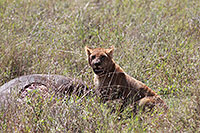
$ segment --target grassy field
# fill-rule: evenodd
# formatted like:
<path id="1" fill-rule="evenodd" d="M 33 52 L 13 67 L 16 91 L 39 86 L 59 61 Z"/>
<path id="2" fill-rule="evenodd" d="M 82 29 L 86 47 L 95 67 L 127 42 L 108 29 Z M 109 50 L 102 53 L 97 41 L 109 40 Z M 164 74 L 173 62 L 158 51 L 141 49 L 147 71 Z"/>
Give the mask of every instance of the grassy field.
<path id="1" fill-rule="evenodd" d="M 151 87 L 165 100 L 170 109 L 165 115 L 161 113 L 145 114 L 139 114 L 135 117 L 119 120 L 117 119 L 118 115 L 114 113 L 110 114 L 110 109 L 104 104 L 98 102 L 98 97 L 85 98 L 81 101 L 73 95 L 71 99 L 59 100 L 52 106 L 51 98 L 44 101 L 39 96 L 34 99 L 30 98 L 27 103 L 22 104 L 16 103 L 14 98 L 10 101 L 9 105 L 0 108 L 0 131 L 5 132 L 82 132 L 190 132 L 200 132 L 200 0 L 89 0 L 0 0 L 0 86 L 12 79 L 22 75 L 37 73 L 52 74 L 56 74 L 78 78 L 92 85 L 93 73 L 90 67 L 88 66 L 84 49 L 86 45 L 93 47 L 107 47 L 114 45 L 116 49 L 114 55 L 115 60 L 127 73 Z M 128 108 L 121 114 L 125 116 L 130 109 Z"/>

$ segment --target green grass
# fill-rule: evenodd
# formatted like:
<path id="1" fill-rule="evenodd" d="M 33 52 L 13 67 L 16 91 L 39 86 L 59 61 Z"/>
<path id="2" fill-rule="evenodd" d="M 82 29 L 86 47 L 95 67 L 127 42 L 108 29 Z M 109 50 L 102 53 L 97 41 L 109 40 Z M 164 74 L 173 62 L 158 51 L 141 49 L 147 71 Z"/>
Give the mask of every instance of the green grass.
<path id="1" fill-rule="evenodd" d="M 72 76 L 85 81 L 89 84 L 93 84 L 93 73 L 87 63 L 86 56 L 84 49 L 86 45 L 94 47 L 107 47 L 114 45 L 116 49 L 114 56 L 115 61 L 130 75 L 143 82 L 156 91 L 166 102 L 170 109 L 166 115 L 162 115 L 158 113 L 152 114 L 140 114 L 133 118 L 129 118 L 119 121 L 116 113 L 110 114 L 110 109 L 105 105 L 98 102 L 98 98 L 86 98 L 79 102 L 76 97 L 66 100 L 57 101 L 56 104 L 52 104 L 51 99 L 43 101 L 39 96 L 22 105 L 16 102 L 14 98 L 11 100 L 9 105 L 0 108 L 0 131 L 6 132 L 60 132 L 68 131 L 101 132 L 199 132 L 200 130 L 200 70 L 200 0 L 194 0 L 109 0 L 58 0 L 0 0 L 0 86 L 12 79 L 22 75 L 37 73 L 43 73 L 58 74 L 68 76 Z M 129 106 L 123 114 L 125 116 L 129 109 Z"/>

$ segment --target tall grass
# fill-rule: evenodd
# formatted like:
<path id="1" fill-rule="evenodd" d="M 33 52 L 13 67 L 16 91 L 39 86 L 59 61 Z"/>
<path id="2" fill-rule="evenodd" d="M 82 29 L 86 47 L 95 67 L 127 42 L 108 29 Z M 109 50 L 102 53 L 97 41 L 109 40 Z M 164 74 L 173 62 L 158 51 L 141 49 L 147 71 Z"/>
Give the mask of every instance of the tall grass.
<path id="1" fill-rule="evenodd" d="M 115 61 L 129 74 L 137 79 L 142 81 L 157 92 L 166 102 L 170 109 L 168 113 L 164 115 L 159 113 L 151 114 L 139 114 L 135 117 L 118 120 L 118 115 L 114 113 L 110 114 L 106 104 L 99 103 L 97 97 L 84 98 L 80 103 L 75 96 L 70 99 L 58 100 L 55 104 L 51 104 L 51 98 L 42 101 L 40 95 L 23 104 L 17 103 L 14 98 L 10 100 L 9 104 L 0 108 L 0 130 L 11 132 L 15 131 L 32 132 L 80 131 L 91 132 L 153 132 L 196 132 L 200 131 L 200 97 L 200 79 L 200 4 L 199 0 L 156 0 L 152 1 L 148 0 L 91 0 L 58 0 L 0 0 L 0 86 L 12 79 L 21 75 L 25 75 L 35 73 L 41 73 L 58 74 L 68 76 L 72 76 L 85 81 L 89 84 L 93 84 L 93 77 L 92 70 L 88 67 L 84 47 L 87 45 L 94 47 L 107 47 L 114 45 L 116 49 L 114 56 Z M 128 107 L 122 115 L 124 115 L 131 109 Z"/>

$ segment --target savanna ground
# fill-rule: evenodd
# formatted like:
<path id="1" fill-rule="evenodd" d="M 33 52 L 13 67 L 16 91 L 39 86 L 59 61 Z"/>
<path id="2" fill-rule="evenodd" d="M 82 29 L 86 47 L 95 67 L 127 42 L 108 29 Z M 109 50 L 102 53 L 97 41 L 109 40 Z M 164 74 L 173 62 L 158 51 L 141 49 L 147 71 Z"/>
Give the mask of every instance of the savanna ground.
<path id="1" fill-rule="evenodd" d="M 200 132 L 200 0 L 90 0 L 4 0 L 0 0 L 0 86 L 12 79 L 22 75 L 37 73 L 52 74 L 56 74 L 73 77 L 83 80 L 89 84 L 93 84 L 93 73 L 90 67 L 88 66 L 84 49 L 86 45 L 93 47 L 107 47 L 114 45 L 116 49 L 114 56 L 115 61 L 129 74 L 137 79 L 142 81 L 157 92 L 166 102 L 169 107 L 169 111 L 165 114 L 161 112 L 150 114 L 139 114 L 134 117 L 119 120 L 116 113 L 110 114 L 110 109 L 104 104 L 98 102 L 98 97 L 83 98 L 80 103 L 80 100 L 74 96 L 67 100 L 57 100 L 56 104 L 51 105 L 51 98 L 44 101 L 40 100 L 40 95 L 34 99 L 30 98 L 26 103 L 22 104 L 15 102 L 15 98 L 12 98 L 9 105 L 0 107 L 0 131 L 5 132 L 65 132 L 69 131 L 76 132 L 181 132 Z M 128 107 L 122 114 L 124 117 L 129 110 Z"/>

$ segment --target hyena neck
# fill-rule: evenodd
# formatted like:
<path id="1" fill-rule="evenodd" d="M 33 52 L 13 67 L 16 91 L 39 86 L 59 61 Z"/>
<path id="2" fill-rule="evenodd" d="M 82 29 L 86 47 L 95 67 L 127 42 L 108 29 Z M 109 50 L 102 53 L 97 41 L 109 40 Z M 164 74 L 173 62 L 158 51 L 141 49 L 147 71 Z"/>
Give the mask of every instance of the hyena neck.
<path id="1" fill-rule="evenodd" d="M 112 60 L 112 64 L 111 62 L 110 69 L 106 72 L 109 73 L 124 73 L 123 69 L 117 64 L 116 64 L 114 60 Z"/>
<path id="2" fill-rule="evenodd" d="M 104 74 L 100 75 L 98 75 L 94 74 L 94 78 L 95 86 L 97 87 L 101 87 L 108 84 L 108 82 L 112 81 L 114 77 L 116 80 L 119 78 L 123 75 L 124 77 L 125 73 L 121 67 L 113 61 L 109 68 L 108 67 Z"/>

